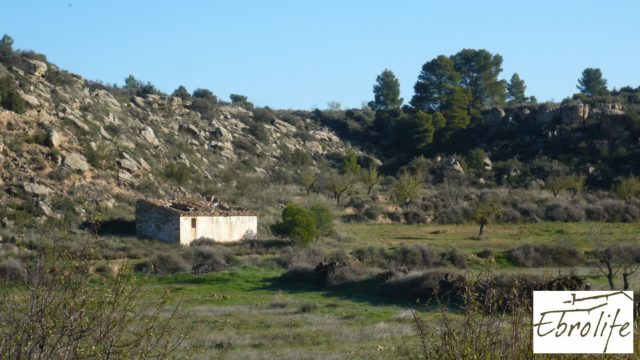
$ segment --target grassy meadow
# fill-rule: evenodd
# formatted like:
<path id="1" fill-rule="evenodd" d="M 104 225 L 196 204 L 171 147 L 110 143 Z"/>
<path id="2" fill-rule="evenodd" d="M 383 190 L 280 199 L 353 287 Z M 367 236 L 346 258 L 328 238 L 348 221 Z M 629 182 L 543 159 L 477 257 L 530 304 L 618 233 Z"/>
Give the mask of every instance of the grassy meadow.
<path id="1" fill-rule="evenodd" d="M 144 291 L 150 295 L 156 295 L 168 289 L 172 292 L 174 304 L 180 303 L 182 311 L 176 323 L 181 332 L 191 328 L 189 339 L 180 347 L 180 353 L 196 359 L 220 358 L 255 359 L 273 358 L 286 359 L 392 359 L 401 357 L 398 348 L 404 341 L 410 341 L 414 334 L 411 311 L 415 310 L 428 319 L 436 315 L 432 306 L 410 301 L 392 300 L 377 294 L 377 281 L 363 281 L 326 288 L 321 288 L 311 283 L 292 282 L 282 277 L 283 269 L 242 265 L 223 271 L 201 275 L 179 274 L 160 276 L 144 276 L 140 278 Z M 339 231 L 342 235 L 339 240 L 320 241 L 320 247 L 350 250 L 370 246 L 391 248 L 404 245 L 427 245 L 439 248 L 455 247 L 469 256 L 469 267 L 462 272 L 479 272 L 491 267 L 500 272 L 537 273 L 569 273 L 572 269 L 515 267 L 501 260 L 500 252 L 525 244 L 548 244 L 565 241 L 582 250 L 589 250 L 595 240 L 629 241 L 637 239 L 638 223 L 551 223 L 543 222 L 534 224 L 504 224 L 487 226 L 484 240 L 475 240 L 477 227 L 472 225 L 384 225 L 341 224 Z M 606 288 L 606 282 L 590 267 L 579 267 L 572 270 L 591 279 L 595 289 Z M 496 253 L 495 263 L 491 264 L 475 256 L 477 252 L 488 249 Z M 635 290 L 640 281 L 636 275 L 632 280 Z M 259 256 L 267 258 L 274 255 L 268 253 Z"/>

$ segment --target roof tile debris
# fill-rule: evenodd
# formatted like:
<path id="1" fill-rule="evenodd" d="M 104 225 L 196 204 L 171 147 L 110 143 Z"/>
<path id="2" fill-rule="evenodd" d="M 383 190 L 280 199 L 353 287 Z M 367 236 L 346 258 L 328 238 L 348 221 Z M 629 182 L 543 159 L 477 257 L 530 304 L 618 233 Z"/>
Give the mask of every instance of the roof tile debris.
<path id="1" fill-rule="evenodd" d="M 150 199 L 138 199 L 137 202 L 143 202 L 154 206 L 161 207 L 174 212 L 182 216 L 257 216 L 257 212 L 247 209 L 239 207 L 230 207 L 223 203 L 219 202 L 207 202 L 202 200 L 194 199 L 164 200 Z"/>

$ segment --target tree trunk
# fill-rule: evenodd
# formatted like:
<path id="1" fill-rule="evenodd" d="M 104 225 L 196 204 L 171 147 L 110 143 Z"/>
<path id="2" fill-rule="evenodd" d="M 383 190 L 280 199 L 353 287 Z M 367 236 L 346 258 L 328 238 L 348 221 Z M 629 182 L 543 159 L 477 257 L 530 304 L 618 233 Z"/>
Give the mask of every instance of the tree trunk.
<path id="1" fill-rule="evenodd" d="M 609 262 L 608 260 L 606 263 L 608 273 L 607 274 L 607 279 L 611 290 L 615 290 L 614 280 L 613 277 L 614 275 L 610 260 Z"/>
<path id="2" fill-rule="evenodd" d="M 485 222 L 483 221 L 480 222 L 480 227 L 479 232 L 478 239 L 481 240 L 483 235 L 484 225 L 485 227 Z"/>
<path id="3" fill-rule="evenodd" d="M 629 276 L 633 273 L 623 272 L 623 276 L 624 288 L 625 292 L 627 289 L 628 291 L 630 286 L 629 281 Z"/>

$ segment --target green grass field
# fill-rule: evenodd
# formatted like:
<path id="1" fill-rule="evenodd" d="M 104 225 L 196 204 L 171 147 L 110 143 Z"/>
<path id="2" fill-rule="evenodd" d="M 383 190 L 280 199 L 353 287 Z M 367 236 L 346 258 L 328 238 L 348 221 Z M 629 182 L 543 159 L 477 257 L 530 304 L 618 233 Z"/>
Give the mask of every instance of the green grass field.
<path id="1" fill-rule="evenodd" d="M 206 359 L 212 358 L 257 359 L 390 359 L 400 357 L 397 348 L 405 338 L 412 336 L 411 310 L 415 309 L 428 318 L 433 314 L 430 308 L 414 303 L 395 303 L 377 295 L 374 284 L 369 286 L 366 282 L 324 290 L 320 290 L 312 284 L 292 284 L 279 279 L 282 271 L 251 267 L 240 267 L 227 272 L 212 273 L 205 275 L 179 275 L 142 278 L 143 289 L 151 294 L 158 294 L 168 288 L 172 291 L 174 301 L 180 301 L 183 310 L 177 322 L 180 329 L 192 328 L 190 336 L 179 351 L 184 354 L 192 353 L 189 358 Z M 384 225 L 344 224 L 339 227 L 343 239 L 326 242 L 323 246 L 348 250 L 366 246 L 390 247 L 415 244 L 430 245 L 443 248 L 454 246 L 469 254 L 485 249 L 502 251 L 528 243 L 549 243 L 567 241 L 583 250 L 590 249 L 596 240 L 619 241 L 638 241 L 639 224 L 575 223 L 539 223 L 537 224 L 491 225 L 487 227 L 485 240 L 475 240 L 477 227 L 472 225 Z M 557 272 L 559 269 L 539 269 L 507 267 L 499 270 L 509 272 Z M 593 273 L 592 269 L 577 269 L 584 274 Z M 604 281 L 595 279 L 598 286 L 604 286 Z M 640 283 L 636 276 L 633 284 Z M 478 271 L 473 267 L 466 271 Z"/>
<path id="2" fill-rule="evenodd" d="M 582 249 L 592 248 L 593 242 L 603 239 L 614 241 L 639 241 L 640 233 L 640 223 L 612 223 L 592 222 L 570 223 L 541 222 L 528 224 L 491 224 L 486 226 L 483 240 L 477 240 L 478 230 L 478 225 L 411 225 L 389 224 L 345 224 L 341 226 L 341 232 L 349 239 L 347 247 L 352 248 L 367 246 L 391 246 L 415 244 L 443 247 L 454 246 L 463 251 L 472 252 L 485 249 L 500 250 L 505 250 L 525 244 L 544 244 L 562 241 L 568 241 L 572 244 Z"/>
<path id="3" fill-rule="evenodd" d="M 278 280 L 280 272 L 253 268 L 240 268 L 227 272 L 214 273 L 202 276 L 182 275 L 143 279 L 144 289 L 151 295 L 157 295 L 168 288 L 172 291 L 174 300 L 180 301 L 182 310 L 177 323 L 178 327 L 184 329 L 192 327 L 189 338 L 180 349 L 180 353 L 190 354 L 190 358 L 203 359 L 217 358 L 258 359 L 322 359 L 397 358 L 396 347 L 402 341 L 401 336 L 411 335 L 411 307 L 391 303 L 374 295 L 370 289 L 336 289 L 329 291 L 320 291 L 311 286 L 293 287 Z M 224 348 L 227 343 L 231 344 L 229 348 Z"/>

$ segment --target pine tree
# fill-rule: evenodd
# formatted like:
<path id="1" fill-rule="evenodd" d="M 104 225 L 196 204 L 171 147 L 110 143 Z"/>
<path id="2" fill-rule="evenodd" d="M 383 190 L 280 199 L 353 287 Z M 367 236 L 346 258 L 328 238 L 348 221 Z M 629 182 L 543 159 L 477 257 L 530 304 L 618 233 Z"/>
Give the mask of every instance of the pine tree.
<path id="1" fill-rule="evenodd" d="M 442 113 L 446 119 L 446 128 L 453 131 L 457 130 L 464 129 L 469 125 L 471 117 L 470 118 L 469 110 L 471 106 L 471 94 L 467 91 L 459 87 L 457 87 L 452 89 L 446 97 L 445 102 L 443 105 Z"/>
<path id="2" fill-rule="evenodd" d="M 376 79 L 376 83 L 373 88 L 374 96 L 374 101 L 369 102 L 369 106 L 374 110 L 381 110 L 385 111 L 398 109 L 402 106 L 403 100 L 400 96 L 400 85 L 399 81 L 391 70 L 385 69 Z"/>
<path id="3" fill-rule="evenodd" d="M 607 84 L 607 80 L 602 77 L 602 73 L 600 69 L 596 68 L 588 68 L 583 71 L 582 76 L 578 81 L 577 87 L 580 91 L 582 93 L 590 97 L 595 96 L 600 96 L 608 94 Z"/>
<path id="4" fill-rule="evenodd" d="M 508 95 L 508 99 L 509 103 L 520 104 L 527 102 L 528 98 L 525 96 L 526 86 L 524 80 L 522 80 L 517 73 L 514 73 L 509 82 L 507 86 Z"/>
<path id="5" fill-rule="evenodd" d="M 504 80 L 498 80 L 498 76 L 502 71 L 502 56 L 498 54 L 494 55 L 483 49 L 478 50 L 472 49 L 464 49 L 451 57 L 454 63 L 455 70 L 460 74 L 460 85 L 471 94 L 472 104 L 474 108 L 479 109 L 504 105 L 506 97 L 506 89 L 507 85 Z"/>
<path id="6" fill-rule="evenodd" d="M 411 105 L 417 109 L 431 112 L 440 110 L 446 96 L 453 87 L 457 86 L 460 80 L 460 75 L 454 68 L 454 62 L 447 56 L 441 55 L 424 64 L 422 70 L 414 87 L 415 94 L 411 101 Z"/>

